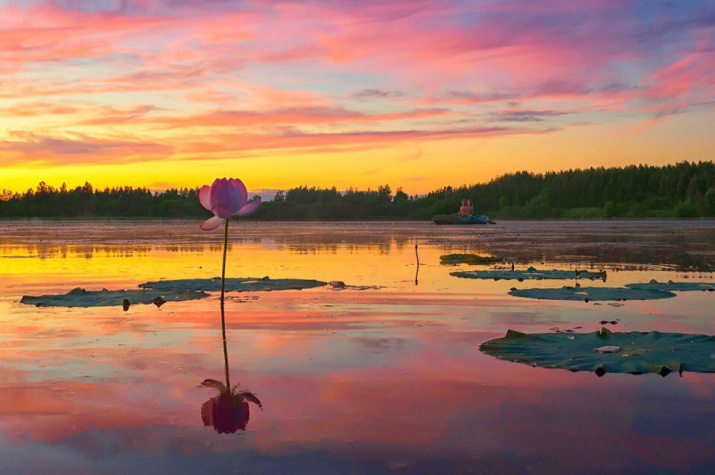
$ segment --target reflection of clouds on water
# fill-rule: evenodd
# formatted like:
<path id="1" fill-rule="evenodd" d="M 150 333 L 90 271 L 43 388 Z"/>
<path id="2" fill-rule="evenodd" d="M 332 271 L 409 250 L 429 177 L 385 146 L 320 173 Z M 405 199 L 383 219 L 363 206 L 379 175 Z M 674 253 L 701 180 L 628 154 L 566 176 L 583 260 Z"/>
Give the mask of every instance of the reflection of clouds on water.
<path id="1" fill-rule="evenodd" d="M 255 412 L 240 436 L 218 436 L 212 424 L 204 428 L 200 408 L 219 391 L 194 386 L 206 376 L 222 374 L 217 345 L 216 313 L 205 303 L 194 312 L 179 312 L 182 319 L 161 325 L 149 314 L 137 314 L 133 320 L 146 322 L 162 339 L 130 332 L 119 339 L 107 338 L 103 314 L 72 314 L 64 318 L 79 331 L 96 331 L 100 333 L 31 351 L 26 343 L 12 351 L 4 347 L 0 396 L 0 427 L 12 440 L 0 438 L 1 467 L 23 454 L 29 466 L 71 473 L 96 471 L 126 473 L 128 467 L 156 467 L 156 471 L 204 472 L 242 466 L 247 472 L 280 473 L 288 466 L 295 473 L 366 473 L 384 473 L 398 461 L 408 472 L 468 472 L 477 458 L 483 471 L 520 473 L 528 467 L 538 472 L 556 472 L 565 467 L 586 464 L 595 471 L 695 470 L 711 459 L 713 376 L 694 374 L 665 386 L 660 378 L 598 379 L 589 374 L 552 372 L 497 360 L 477 351 L 476 344 L 498 335 L 482 332 L 494 309 L 508 316 L 500 304 L 458 314 L 454 302 L 443 300 L 440 307 L 417 308 L 413 298 L 402 325 L 389 334 L 384 328 L 385 308 L 374 309 L 373 322 L 351 304 L 361 323 L 345 335 L 359 340 L 347 345 L 344 336 L 324 336 L 313 330 L 299 334 L 290 321 L 305 321 L 307 313 L 292 303 L 279 311 L 282 321 L 270 322 L 269 314 L 238 309 L 227 318 L 239 330 L 229 335 L 235 360 L 244 363 L 241 375 L 269 406 L 263 414 L 248 400 L 242 402 Z M 12 322 L 11 340 L 29 341 L 34 334 L 25 321 Z M 428 319 L 441 314 L 439 329 L 414 326 L 414 318 Z M 245 414 L 239 409 L 220 428 L 240 427 Z M 258 332 L 242 326 L 246 317 L 265 327 Z M 375 358 L 363 358 L 364 351 L 373 345 Z M 132 347 L 118 352 L 116 344 L 129 341 Z M 76 377 L 76 381 L 56 381 L 60 374 Z M 117 323 L 116 331 L 128 332 L 127 322 Z M 654 451 L 663 446 L 674 448 L 658 455 Z M 52 321 L 44 317 L 36 325 L 51 325 Z M 654 416 L 660 430 L 653 434 Z M 350 294 L 330 292 L 334 298 Z M 372 336 L 376 345 L 363 341 Z"/>
<path id="2" fill-rule="evenodd" d="M 410 343 L 407 339 L 401 338 L 375 338 L 359 337 L 357 338 L 352 338 L 351 341 L 362 347 L 363 352 L 364 351 L 379 353 L 387 353 L 391 351 L 402 351 L 408 348 Z"/>

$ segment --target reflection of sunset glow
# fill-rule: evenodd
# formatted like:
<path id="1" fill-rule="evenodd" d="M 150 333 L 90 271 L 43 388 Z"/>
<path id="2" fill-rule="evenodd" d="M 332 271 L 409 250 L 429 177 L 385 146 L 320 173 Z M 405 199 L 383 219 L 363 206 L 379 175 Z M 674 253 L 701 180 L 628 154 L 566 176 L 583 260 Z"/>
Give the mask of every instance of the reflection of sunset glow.
<path id="1" fill-rule="evenodd" d="M 597 1 L 576 5 L 554 2 L 538 5 L 526 0 L 435 3 L 424 1 L 337 2 L 230 2 L 10 0 L 0 5 L 0 78 L 0 115 L 5 119 L 0 130 L 0 187 L 22 191 L 42 180 L 52 185 L 78 186 L 89 179 L 95 186 L 197 186 L 234 169 L 256 190 L 292 187 L 301 184 L 371 187 L 386 182 L 418 194 L 449 184 L 482 181 L 505 172 L 527 168 L 536 171 L 640 162 L 662 165 L 682 158 L 711 160 L 714 85 L 713 26 L 704 20 L 713 10 L 706 0 L 661 4 Z"/>
<path id="2" fill-rule="evenodd" d="M 388 225 L 371 225 L 372 244 L 358 232 L 318 234 L 305 224 L 262 225 L 261 240 L 255 238 L 258 228 L 236 226 L 229 270 L 237 276 L 307 277 L 379 286 L 378 290 L 334 290 L 329 288 L 250 294 L 228 294 L 226 314 L 231 381 L 248 394 L 256 394 L 266 409 L 240 415 L 220 430 L 240 433 L 222 437 L 202 426 L 199 410 L 215 393 L 197 383 L 224 375 L 219 306 L 215 295 L 208 300 L 120 308 L 37 308 L 17 303 L 21 295 L 80 286 L 126 288 L 157 278 L 209 277 L 219 273 L 220 243 L 203 244 L 195 223 L 162 223 L 163 235 L 150 243 L 143 235 L 159 235 L 154 224 L 98 223 L 97 228 L 80 234 L 83 223 L 64 223 L 66 239 L 47 246 L 41 233 L 9 222 L 0 236 L 0 348 L 0 450 L 13 452 L 13 460 L 40 469 L 50 466 L 61 471 L 123 470 L 130 459 L 167 464 L 181 463 L 187 470 L 241 463 L 253 468 L 284 461 L 303 473 L 322 463 L 342 472 L 399 466 L 428 471 L 437 463 L 461 472 L 479 463 L 494 470 L 519 471 L 530 465 L 541 471 L 557 471 L 582 464 L 600 471 L 648 468 L 667 470 L 692 470 L 711 463 L 713 375 L 686 373 L 684 378 L 580 373 L 536 368 L 495 359 L 478 351 L 479 344 L 513 329 L 533 333 L 580 326 L 584 332 L 600 328 L 599 321 L 620 319 L 617 330 L 713 333 L 709 309 L 713 293 L 690 292 L 665 301 L 628 302 L 622 307 L 571 302 L 530 301 L 507 296 L 508 288 L 525 283 L 464 280 L 448 276 L 455 267 L 439 265 L 439 255 L 470 250 L 492 255 L 515 255 L 519 246 L 507 249 L 497 235 L 459 235 L 460 230 L 441 230 L 428 241 L 418 227 L 392 231 Z M 578 224 L 564 224 L 541 231 L 546 242 L 579 246 L 582 256 L 600 256 L 598 239 L 589 234 L 590 244 L 572 243 Z M 609 272 L 608 286 L 653 278 L 682 280 L 683 271 L 654 269 Z M 714 229 L 705 224 L 669 250 L 672 266 L 691 264 L 687 257 Z M 632 238 L 607 247 L 610 264 L 643 266 L 656 256 L 630 253 Z M 645 232 L 639 228 L 641 242 L 684 231 L 677 223 Z M 636 231 L 616 222 L 603 232 L 607 243 Z M 414 285 L 414 241 L 420 242 L 420 284 Z M 555 257 L 543 265 L 565 268 L 585 265 Z M 93 232 L 105 234 L 112 245 L 88 244 Z M 527 253 L 518 261 L 542 266 Z M 711 279 L 711 274 L 688 273 L 691 279 Z M 67 455 L 57 462 L 57 450 Z"/>

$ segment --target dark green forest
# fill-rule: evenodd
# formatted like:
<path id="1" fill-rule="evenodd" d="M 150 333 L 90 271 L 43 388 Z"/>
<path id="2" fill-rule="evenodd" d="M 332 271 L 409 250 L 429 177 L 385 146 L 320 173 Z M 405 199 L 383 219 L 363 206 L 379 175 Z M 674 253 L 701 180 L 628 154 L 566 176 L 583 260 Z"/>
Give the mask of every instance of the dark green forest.
<path id="1" fill-rule="evenodd" d="M 327 189 L 303 186 L 278 193 L 274 200 L 263 203 L 251 220 L 426 220 L 437 214 L 449 214 L 458 211 L 461 198 L 468 198 L 474 201 L 477 214 L 485 214 L 495 218 L 680 218 L 715 217 L 715 164 L 711 162 L 683 162 L 672 165 L 579 169 L 541 174 L 522 172 L 506 174 L 486 183 L 456 187 L 448 186 L 421 196 L 409 196 L 399 188 L 394 191 L 386 184 L 375 189 L 338 191 L 335 187 Z M 84 217 L 149 217 L 162 218 L 205 217 L 211 215 L 198 202 L 198 189 L 171 189 L 161 192 L 153 192 L 146 188 L 119 187 L 100 190 L 89 184 L 70 189 L 64 185 L 58 189 L 41 182 L 36 189 L 18 193 L 4 190 L 0 196 L 0 218 Z"/>

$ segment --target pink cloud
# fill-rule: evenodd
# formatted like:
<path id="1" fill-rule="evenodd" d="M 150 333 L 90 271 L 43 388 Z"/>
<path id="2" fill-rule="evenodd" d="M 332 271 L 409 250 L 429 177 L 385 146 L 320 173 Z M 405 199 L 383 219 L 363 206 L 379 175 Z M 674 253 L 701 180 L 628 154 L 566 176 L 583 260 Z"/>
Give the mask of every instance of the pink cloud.
<path id="1" fill-rule="evenodd" d="M 383 122 L 420 119 L 438 117 L 454 114 L 447 109 L 427 108 L 380 114 L 368 114 L 339 107 L 294 107 L 296 108 L 272 109 L 261 111 L 242 111 L 220 110 L 204 114 L 175 117 L 155 117 L 147 122 L 168 127 L 191 127 L 195 126 L 212 127 L 255 127 L 277 125 L 319 124 L 337 124 L 363 122 Z"/>
<path id="2" fill-rule="evenodd" d="M 226 127 L 262 129 L 264 136 L 239 130 L 236 134 L 254 140 L 259 150 L 375 146 L 398 140 L 435 140 L 448 136 L 468 136 L 453 125 L 456 118 L 483 136 L 550 132 L 570 124 L 589 122 L 579 115 L 600 112 L 609 120 L 626 111 L 645 121 L 689 111 L 715 100 L 713 26 L 699 3 L 653 7 L 646 17 L 628 2 L 590 0 L 576 4 L 514 0 L 495 2 L 365 1 L 357 9 L 351 2 L 216 2 L 145 0 L 93 4 L 81 2 L 13 2 L 0 9 L 0 99 L 23 101 L 0 107 L 8 118 L 33 117 L 39 125 L 27 146 L 12 138 L 2 146 L 33 159 L 39 154 L 82 149 L 76 141 L 87 140 L 87 150 L 94 150 L 97 160 L 116 160 L 125 146 L 101 146 L 87 134 L 68 139 L 69 130 L 56 130 L 58 115 L 67 116 L 67 125 L 112 128 L 119 125 L 147 127 L 152 133 L 198 126 L 206 129 L 201 141 L 186 133 L 189 143 L 206 143 L 220 150 Z M 538 117 L 544 129 L 493 129 L 493 120 L 524 121 Z M 152 138 L 140 154 L 153 157 L 179 149 L 194 153 L 187 145 L 153 145 L 164 141 Z M 109 142 L 132 144 L 133 137 L 120 137 Z M 366 112 L 367 97 L 374 109 Z M 364 131 L 365 123 L 378 130 Z M 399 120 L 400 129 L 388 125 Z"/>
<path id="3" fill-rule="evenodd" d="M 109 160 L 118 161 L 134 161 L 133 157 L 140 157 L 144 160 L 161 158 L 170 155 L 172 150 L 170 146 L 157 143 L 138 140 L 130 140 L 126 138 L 114 138 L 94 137 L 78 134 L 73 134 L 66 136 L 56 136 L 40 135 L 33 132 L 11 132 L 12 139 L 0 141 L 0 150 L 12 153 L 15 157 L 10 156 L 2 160 L 8 165 L 23 162 L 66 163 L 67 159 L 75 163 L 105 162 Z"/>

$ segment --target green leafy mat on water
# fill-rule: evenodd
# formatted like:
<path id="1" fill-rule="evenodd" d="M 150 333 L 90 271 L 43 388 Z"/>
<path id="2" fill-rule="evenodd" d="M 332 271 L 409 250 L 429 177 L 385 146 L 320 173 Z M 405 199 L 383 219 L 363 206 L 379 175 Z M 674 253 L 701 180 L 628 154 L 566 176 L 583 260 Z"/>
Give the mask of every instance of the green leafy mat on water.
<path id="1" fill-rule="evenodd" d="M 549 300 L 590 301 L 616 301 L 639 300 L 649 300 L 671 298 L 677 296 L 673 292 L 653 289 L 639 289 L 624 287 L 620 288 L 598 287 L 577 287 L 565 286 L 560 288 L 542 288 L 520 289 L 513 289 L 508 293 L 514 296 L 528 298 Z"/>
<path id="2" fill-rule="evenodd" d="M 81 288 L 76 288 L 65 294 L 56 294 L 37 296 L 23 296 L 20 302 L 24 304 L 33 305 L 40 307 L 87 307 L 124 306 L 126 311 L 130 305 L 155 303 L 158 307 L 169 301 L 180 301 L 202 299 L 210 296 L 207 292 L 216 292 L 221 290 L 221 279 L 218 277 L 209 279 L 190 279 L 168 280 L 139 284 L 140 289 L 132 290 L 114 290 L 88 291 Z M 354 288 L 337 281 L 329 284 L 321 281 L 302 279 L 273 279 L 265 278 L 226 278 L 225 291 L 248 292 L 291 290 L 299 290 L 330 285 L 334 288 Z"/>
<path id="3" fill-rule="evenodd" d="M 263 278 L 227 278 L 225 284 L 225 291 L 236 292 L 274 291 L 291 290 L 299 290 L 324 286 L 328 284 L 322 281 L 305 279 L 272 279 L 265 277 Z M 139 287 L 146 289 L 150 289 L 172 291 L 202 291 L 209 292 L 221 290 L 221 279 L 218 277 L 207 279 L 189 279 L 165 280 L 140 284 Z"/>
<path id="4" fill-rule="evenodd" d="M 527 334 L 509 330 L 504 337 L 485 342 L 480 347 L 481 351 L 496 358 L 539 367 L 563 369 L 573 371 L 591 371 L 600 376 L 606 373 L 628 373 L 632 374 L 653 373 L 664 376 L 672 372 L 715 372 L 715 336 L 689 334 L 650 332 L 612 332 L 604 327 L 600 332 L 584 333 L 555 333 Z"/>
<path id="5" fill-rule="evenodd" d="M 572 279 L 586 279 L 593 280 L 606 278 L 606 272 L 579 271 L 555 270 L 538 270 L 532 266 L 525 270 L 511 270 L 505 269 L 465 271 L 453 272 L 449 274 L 458 278 L 479 279 L 510 280 L 556 280 L 561 279 L 565 280 Z"/>
<path id="6" fill-rule="evenodd" d="M 131 290 L 116 290 L 112 291 L 105 289 L 98 291 L 90 291 L 80 288 L 76 288 L 65 294 L 54 294 L 38 296 L 23 296 L 20 303 L 42 307 L 92 307 L 123 306 L 126 299 L 130 305 L 139 304 L 149 304 L 153 303 L 161 306 L 164 302 L 194 300 L 209 297 L 209 294 L 203 292 L 187 291 Z"/>
<path id="7" fill-rule="evenodd" d="M 503 259 L 495 256 L 482 256 L 474 254 L 449 254 L 440 256 L 440 263 L 446 265 L 466 264 L 473 265 L 486 265 L 499 263 L 503 262 Z"/>
<path id="8" fill-rule="evenodd" d="M 669 281 L 666 283 L 661 283 L 655 280 L 652 280 L 648 283 L 642 283 L 628 284 L 625 286 L 632 289 L 645 290 L 679 291 L 715 291 L 715 283 L 711 282 L 677 282 Z"/>

